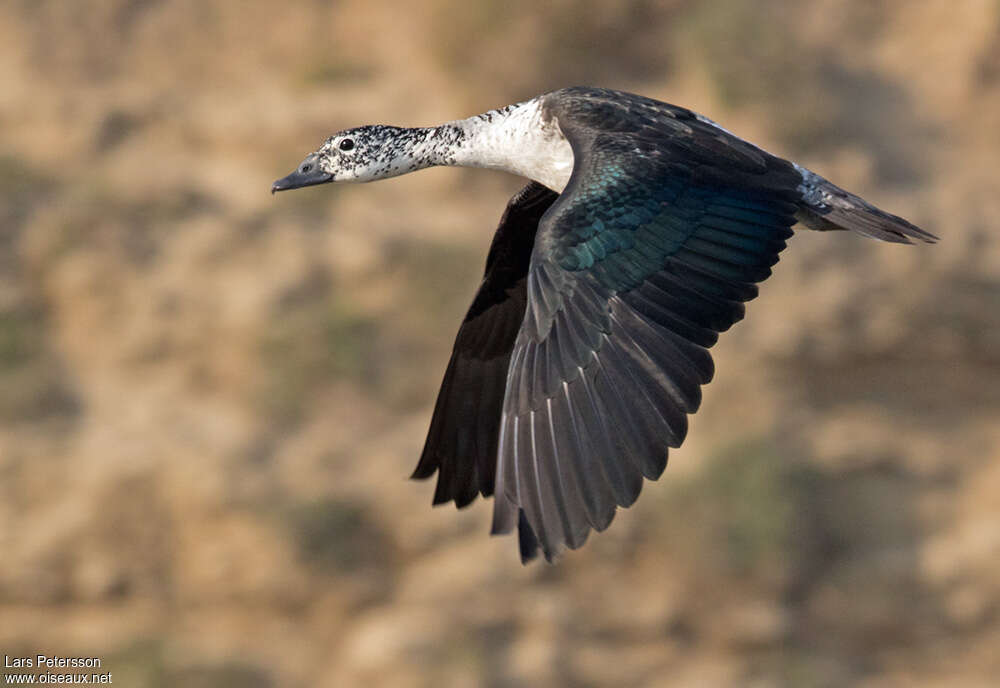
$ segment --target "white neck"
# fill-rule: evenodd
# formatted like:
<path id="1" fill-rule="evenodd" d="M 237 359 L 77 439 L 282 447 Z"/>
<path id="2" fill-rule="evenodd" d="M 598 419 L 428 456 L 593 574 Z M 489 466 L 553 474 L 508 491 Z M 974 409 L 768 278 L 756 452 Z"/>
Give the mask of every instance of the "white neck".
<path id="1" fill-rule="evenodd" d="M 554 120 L 542 116 L 540 99 L 534 99 L 430 129 L 423 145 L 436 164 L 492 169 L 504 171 L 534 180 L 559 193 L 564 189 L 572 172 L 574 158 L 570 145 Z"/>

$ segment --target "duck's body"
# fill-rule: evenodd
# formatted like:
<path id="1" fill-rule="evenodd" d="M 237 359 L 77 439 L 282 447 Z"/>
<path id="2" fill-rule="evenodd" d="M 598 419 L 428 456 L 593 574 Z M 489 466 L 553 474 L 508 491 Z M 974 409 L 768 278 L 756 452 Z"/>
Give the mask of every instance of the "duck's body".
<path id="1" fill-rule="evenodd" d="M 364 127 L 334 135 L 295 172 L 274 184 L 273 191 L 332 181 L 370 181 L 440 164 L 505 170 L 534 180 L 510 200 L 491 248 L 483 283 L 459 332 L 415 478 L 440 473 L 434 501 L 467 505 L 478 494 L 496 494 L 493 532 L 508 532 L 518 524 L 522 559 L 532 558 L 540 546 L 549 559 L 563 546 L 580 547 L 591 529 L 603 530 L 618 507 L 633 503 L 645 478 L 656 479 L 665 467 L 668 447 L 679 446 L 714 368 L 707 349 L 737 320 L 778 257 L 797 220 L 814 229 L 846 229 L 887 241 L 934 240 L 933 236 L 843 190 L 810 171 L 763 151 L 689 110 L 632 94 L 593 88 L 572 88 L 433 128 Z"/>

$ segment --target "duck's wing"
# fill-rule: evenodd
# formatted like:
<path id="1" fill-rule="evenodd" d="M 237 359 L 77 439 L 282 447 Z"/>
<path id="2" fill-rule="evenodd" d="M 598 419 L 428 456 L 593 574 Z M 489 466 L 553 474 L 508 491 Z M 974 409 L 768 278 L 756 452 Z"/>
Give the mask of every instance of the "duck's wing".
<path id="1" fill-rule="evenodd" d="M 533 181 L 512 197 L 503 215 L 489 251 L 483 280 L 457 335 L 453 351 L 437 400 L 424 450 L 412 477 L 425 479 L 439 472 L 434 498 L 435 505 L 453 500 L 459 508 L 467 505 L 479 494 L 487 496 L 493 493 L 500 419 L 510 355 L 525 313 L 526 299 L 526 277 L 539 219 L 557 197 L 556 193 Z"/>
<path id="2" fill-rule="evenodd" d="M 648 99 L 585 89 L 559 92 L 547 107 L 572 145 L 576 163 L 569 184 L 540 221 L 527 280 L 527 307 L 511 356 L 500 428 L 493 532 L 508 532 L 521 520 L 522 547 L 528 526 L 548 559 L 565 546 L 579 548 L 591 530 L 607 528 L 618 506 L 629 506 L 637 498 L 644 478 L 656 479 L 666 466 L 668 447 L 679 447 L 687 431 L 687 415 L 698 410 L 702 386 L 713 377 L 713 362 L 707 350 L 744 312 L 743 302 L 753 299 L 792 232 L 800 174 L 789 163 L 769 155 L 684 110 Z"/>

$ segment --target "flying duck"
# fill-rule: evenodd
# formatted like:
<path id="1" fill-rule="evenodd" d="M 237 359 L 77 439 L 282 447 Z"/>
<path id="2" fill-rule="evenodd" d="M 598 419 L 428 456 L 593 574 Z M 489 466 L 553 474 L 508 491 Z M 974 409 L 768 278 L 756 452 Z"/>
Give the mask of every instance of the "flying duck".
<path id="1" fill-rule="evenodd" d="M 484 277 L 460 328 L 435 406 L 425 447 L 412 478 L 438 477 L 433 502 L 467 506 L 477 495 L 494 496 L 492 534 L 517 531 L 522 563 L 542 552 L 549 562 L 561 549 L 581 547 L 591 531 L 607 529 L 618 507 L 628 507 L 638 498 L 644 479 L 656 480 L 666 467 L 669 447 L 679 447 L 715 368 L 709 350 L 722 332 L 744 317 L 744 303 L 757 296 L 757 284 L 768 277 L 796 221 L 814 230 L 847 230 L 891 243 L 934 242 L 937 237 L 841 188 L 796 163 L 777 158 L 693 111 L 638 95 L 600 88 L 572 87 L 436 127 L 363 126 L 333 134 L 292 173 L 273 183 L 272 192 L 326 183 L 375 181 L 438 165 L 499 169 L 531 180 L 507 204 L 488 253 Z"/>

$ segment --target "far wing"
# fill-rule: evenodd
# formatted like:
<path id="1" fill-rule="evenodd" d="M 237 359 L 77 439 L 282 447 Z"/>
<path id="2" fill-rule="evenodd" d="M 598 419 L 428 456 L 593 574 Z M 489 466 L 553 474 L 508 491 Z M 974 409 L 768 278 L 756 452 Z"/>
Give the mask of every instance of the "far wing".
<path id="1" fill-rule="evenodd" d="M 500 418 L 510 354 L 525 312 L 527 271 L 539 219 L 557 197 L 554 192 L 537 183 L 531 183 L 518 192 L 510 201 L 498 227 L 488 255 L 484 278 L 458 333 L 451 358 L 439 393 L 424 450 L 412 477 L 423 479 L 439 473 L 434 499 L 436 505 L 453 499 L 458 507 L 466 506 L 479 494 L 487 496 L 493 492 Z"/>

